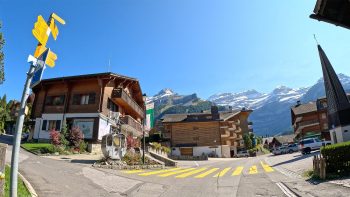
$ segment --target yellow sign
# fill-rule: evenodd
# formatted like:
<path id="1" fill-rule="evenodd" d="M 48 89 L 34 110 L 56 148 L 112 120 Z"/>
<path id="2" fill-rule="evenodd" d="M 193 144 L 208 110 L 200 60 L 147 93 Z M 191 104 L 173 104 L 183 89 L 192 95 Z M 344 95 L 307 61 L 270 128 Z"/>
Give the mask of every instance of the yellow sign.
<path id="1" fill-rule="evenodd" d="M 40 44 L 39 44 L 36 49 L 34 53 L 34 57 L 37 58 L 45 51 L 46 51 L 47 48 L 44 46 Z"/>
<path id="2" fill-rule="evenodd" d="M 52 13 L 51 16 L 53 18 L 59 22 L 60 24 L 64 25 L 65 23 L 65 21 L 57 15 L 54 13 Z"/>
<path id="3" fill-rule="evenodd" d="M 33 34 L 36 39 L 44 46 L 46 45 L 50 32 L 50 30 L 46 22 L 42 16 L 40 15 L 39 14 L 37 22 L 34 25 L 34 29 L 32 31 Z"/>
<path id="4" fill-rule="evenodd" d="M 57 55 L 51 51 L 49 51 L 47 56 L 46 59 L 46 64 L 51 67 L 54 67 L 55 66 L 55 62 L 57 59 Z"/>

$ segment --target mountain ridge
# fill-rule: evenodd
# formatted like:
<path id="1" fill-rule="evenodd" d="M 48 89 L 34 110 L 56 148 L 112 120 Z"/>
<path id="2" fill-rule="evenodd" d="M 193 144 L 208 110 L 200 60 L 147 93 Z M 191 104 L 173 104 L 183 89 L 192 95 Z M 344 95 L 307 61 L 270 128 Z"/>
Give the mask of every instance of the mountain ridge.
<path id="1" fill-rule="evenodd" d="M 199 98 L 196 93 L 189 95 L 180 95 L 169 88 L 165 88 L 152 97 L 148 97 L 148 102 L 155 102 L 155 117 L 159 119 L 163 114 L 170 113 L 186 113 L 199 112 L 209 110 L 211 105 L 218 105 L 222 111 L 230 106 L 234 109 L 239 109 L 244 108 L 253 109 L 250 119 L 253 123 L 254 132 L 260 135 L 273 135 L 279 133 L 289 132 L 292 130 L 291 125 L 290 108 L 299 100 L 303 103 L 314 101 L 318 98 L 325 96 L 323 78 L 320 78 L 315 84 L 309 87 L 293 88 L 283 85 L 278 86 L 269 93 L 263 93 L 256 90 L 252 89 L 237 93 L 231 92 L 213 94 L 204 100 Z M 350 89 L 350 77 L 339 72 L 338 76 L 345 90 Z"/>

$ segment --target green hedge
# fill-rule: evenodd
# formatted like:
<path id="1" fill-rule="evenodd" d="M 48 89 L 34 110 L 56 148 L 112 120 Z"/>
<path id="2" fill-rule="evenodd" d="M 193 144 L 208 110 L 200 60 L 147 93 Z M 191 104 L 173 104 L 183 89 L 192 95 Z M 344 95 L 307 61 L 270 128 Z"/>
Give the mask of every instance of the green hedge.
<path id="1" fill-rule="evenodd" d="M 340 143 L 332 145 L 329 145 L 321 148 L 321 152 L 322 156 L 326 159 L 326 170 L 327 174 L 330 173 L 335 173 L 341 175 L 350 175 L 350 142 L 343 142 L 345 143 Z"/>

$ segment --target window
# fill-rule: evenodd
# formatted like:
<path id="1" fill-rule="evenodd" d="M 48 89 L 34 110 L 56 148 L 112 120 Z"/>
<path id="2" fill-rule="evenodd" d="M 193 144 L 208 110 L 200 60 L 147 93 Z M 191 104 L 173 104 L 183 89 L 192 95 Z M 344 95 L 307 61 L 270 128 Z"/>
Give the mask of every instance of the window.
<path id="1" fill-rule="evenodd" d="M 80 105 L 95 104 L 96 94 L 97 93 L 92 93 L 88 94 L 74 94 L 73 97 L 73 105 Z"/>
<path id="2" fill-rule="evenodd" d="M 326 119 L 326 113 L 322 113 L 322 119 Z"/>
<path id="3" fill-rule="evenodd" d="M 53 106 L 59 106 L 63 105 L 65 100 L 65 96 L 63 95 L 59 95 L 61 96 L 47 96 L 45 102 L 46 105 Z"/>
<path id="4" fill-rule="evenodd" d="M 323 124 L 323 129 L 328 129 L 328 124 L 326 123 Z"/>
<path id="5" fill-rule="evenodd" d="M 110 98 L 109 100 L 108 98 L 107 107 L 110 111 L 117 112 L 119 111 L 118 104 L 117 106 L 114 102 L 113 104 L 113 100 L 112 102 Z"/>
<path id="6" fill-rule="evenodd" d="M 57 130 L 55 131 L 60 131 L 61 124 L 61 120 L 43 120 L 42 126 L 42 130 L 46 131 Z"/>
<path id="7" fill-rule="evenodd" d="M 93 132 L 94 120 L 92 119 L 75 119 L 74 122 L 74 126 L 77 127 L 83 132 L 85 140 L 86 139 L 90 139 L 92 138 Z"/>
<path id="8" fill-rule="evenodd" d="M 42 130 L 47 130 L 47 120 L 43 120 L 42 126 Z"/>

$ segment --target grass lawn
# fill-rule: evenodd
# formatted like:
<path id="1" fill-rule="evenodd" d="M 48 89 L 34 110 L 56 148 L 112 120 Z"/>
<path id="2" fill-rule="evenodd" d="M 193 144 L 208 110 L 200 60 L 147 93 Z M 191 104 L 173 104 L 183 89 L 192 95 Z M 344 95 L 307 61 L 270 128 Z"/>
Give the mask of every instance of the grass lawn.
<path id="1" fill-rule="evenodd" d="M 28 191 L 22 180 L 19 177 L 18 180 L 17 193 L 19 197 L 31 197 L 31 195 Z M 5 171 L 5 197 L 9 197 L 10 195 L 10 167 L 6 166 Z"/>
<path id="2" fill-rule="evenodd" d="M 43 154 L 52 152 L 53 148 L 53 145 L 49 143 L 24 143 L 20 145 L 22 146 L 21 147 L 29 151 L 34 152 L 39 154 Z"/>

